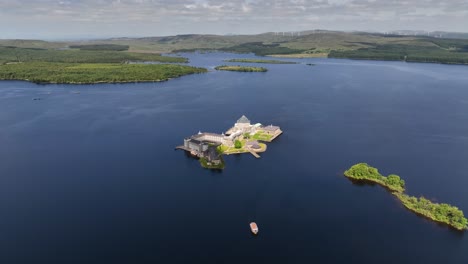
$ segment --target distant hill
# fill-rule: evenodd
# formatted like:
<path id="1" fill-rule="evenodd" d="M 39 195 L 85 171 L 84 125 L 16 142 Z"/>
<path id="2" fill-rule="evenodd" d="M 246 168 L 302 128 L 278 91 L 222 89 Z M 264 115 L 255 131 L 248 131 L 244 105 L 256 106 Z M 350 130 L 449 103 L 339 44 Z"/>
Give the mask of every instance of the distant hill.
<path id="1" fill-rule="evenodd" d="M 424 36 L 438 38 L 460 39 L 468 39 L 468 33 L 454 32 L 434 31 L 435 32 L 421 31 L 405 30 L 402 30 L 398 31 L 393 31 L 386 33 L 389 34 L 397 35 L 410 36 Z"/>
<path id="2" fill-rule="evenodd" d="M 152 53 L 165 53 L 183 51 L 208 50 L 216 50 L 246 53 L 252 52 L 258 55 L 316 55 L 342 58 L 399 60 L 449 63 L 468 63 L 468 33 L 433 32 L 415 31 L 396 31 L 384 33 L 354 32 L 348 32 L 316 30 L 296 32 L 270 32 L 253 35 L 229 35 L 193 34 L 158 37 L 130 38 L 117 38 L 86 41 L 64 42 L 49 42 L 34 40 L 0 40 L 0 46 L 14 46 L 26 48 L 37 48 L 62 49 L 70 46 L 91 45 L 119 45 L 123 47 L 129 47 L 129 52 Z"/>

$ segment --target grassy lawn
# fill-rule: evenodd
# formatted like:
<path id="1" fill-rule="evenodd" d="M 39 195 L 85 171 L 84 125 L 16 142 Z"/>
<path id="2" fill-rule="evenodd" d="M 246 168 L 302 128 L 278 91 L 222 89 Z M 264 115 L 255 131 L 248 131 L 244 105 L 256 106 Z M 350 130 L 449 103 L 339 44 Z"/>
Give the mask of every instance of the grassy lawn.
<path id="1" fill-rule="evenodd" d="M 272 137 L 272 136 L 264 132 L 257 132 L 256 134 L 251 137 L 256 140 L 266 141 L 270 141 Z"/>
<path id="2" fill-rule="evenodd" d="M 224 153 L 230 149 L 230 147 L 226 145 L 220 145 L 219 147 L 218 145 L 218 149 L 217 147 L 219 153 Z"/>

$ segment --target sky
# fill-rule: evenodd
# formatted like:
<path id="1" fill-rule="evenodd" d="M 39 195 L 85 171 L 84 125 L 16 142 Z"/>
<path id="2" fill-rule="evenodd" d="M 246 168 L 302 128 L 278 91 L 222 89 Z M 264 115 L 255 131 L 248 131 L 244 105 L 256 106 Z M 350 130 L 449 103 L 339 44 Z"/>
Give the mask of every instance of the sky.
<path id="1" fill-rule="evenodd" d="M 468 0 L 272 0 L 268 1 L 250 0 L 73 0 L 0 0 L 0 39 L 20 38 L 29 39 L 66 39 L 118 37 L 161 36 L 181 34 L 253 34 L 267 32 L 300 31 L 318 29 L 352 31 L 367 31 L 418 30 L 464 32 L 468 32 Z"/>

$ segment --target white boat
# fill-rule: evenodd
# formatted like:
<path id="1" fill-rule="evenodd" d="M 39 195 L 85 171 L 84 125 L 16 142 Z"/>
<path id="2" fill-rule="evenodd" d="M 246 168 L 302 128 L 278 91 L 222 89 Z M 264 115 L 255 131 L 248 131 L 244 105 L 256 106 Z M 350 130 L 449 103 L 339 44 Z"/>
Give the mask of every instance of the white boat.
<path id="1" fill-rule="evenodd" d="M 259 230 L 258 231 L 258 227 L 256 223 L 255 222 L 251 222 L 250 224 L 251 232 L 256 235 L 257 235 Z"/>

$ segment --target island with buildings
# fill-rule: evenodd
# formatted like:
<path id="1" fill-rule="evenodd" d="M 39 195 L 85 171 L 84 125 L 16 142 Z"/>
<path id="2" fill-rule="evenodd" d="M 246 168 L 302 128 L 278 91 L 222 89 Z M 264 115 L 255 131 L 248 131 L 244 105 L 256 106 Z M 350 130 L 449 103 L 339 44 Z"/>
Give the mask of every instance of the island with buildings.
<path id="1" fill-rule="evenodd" d="M 259 153 L 266 151 L 267 147 L 265 142 L 271 142 L 283 133 L 280 127 L 272 125 L 265 126 L 259 123 L 253 124 L 244 114 L 234 125 L 224 133 L 220 134 L 204 132 L 200 132 L 185 139 L 183 145 L 175 147 L 189 153 L 193 156 L 199 158 L 200 163 L 204 168 L 213 169 L 224 169 L 225 164 L 222 155 L 249 153 L 260 159 Z"/>

